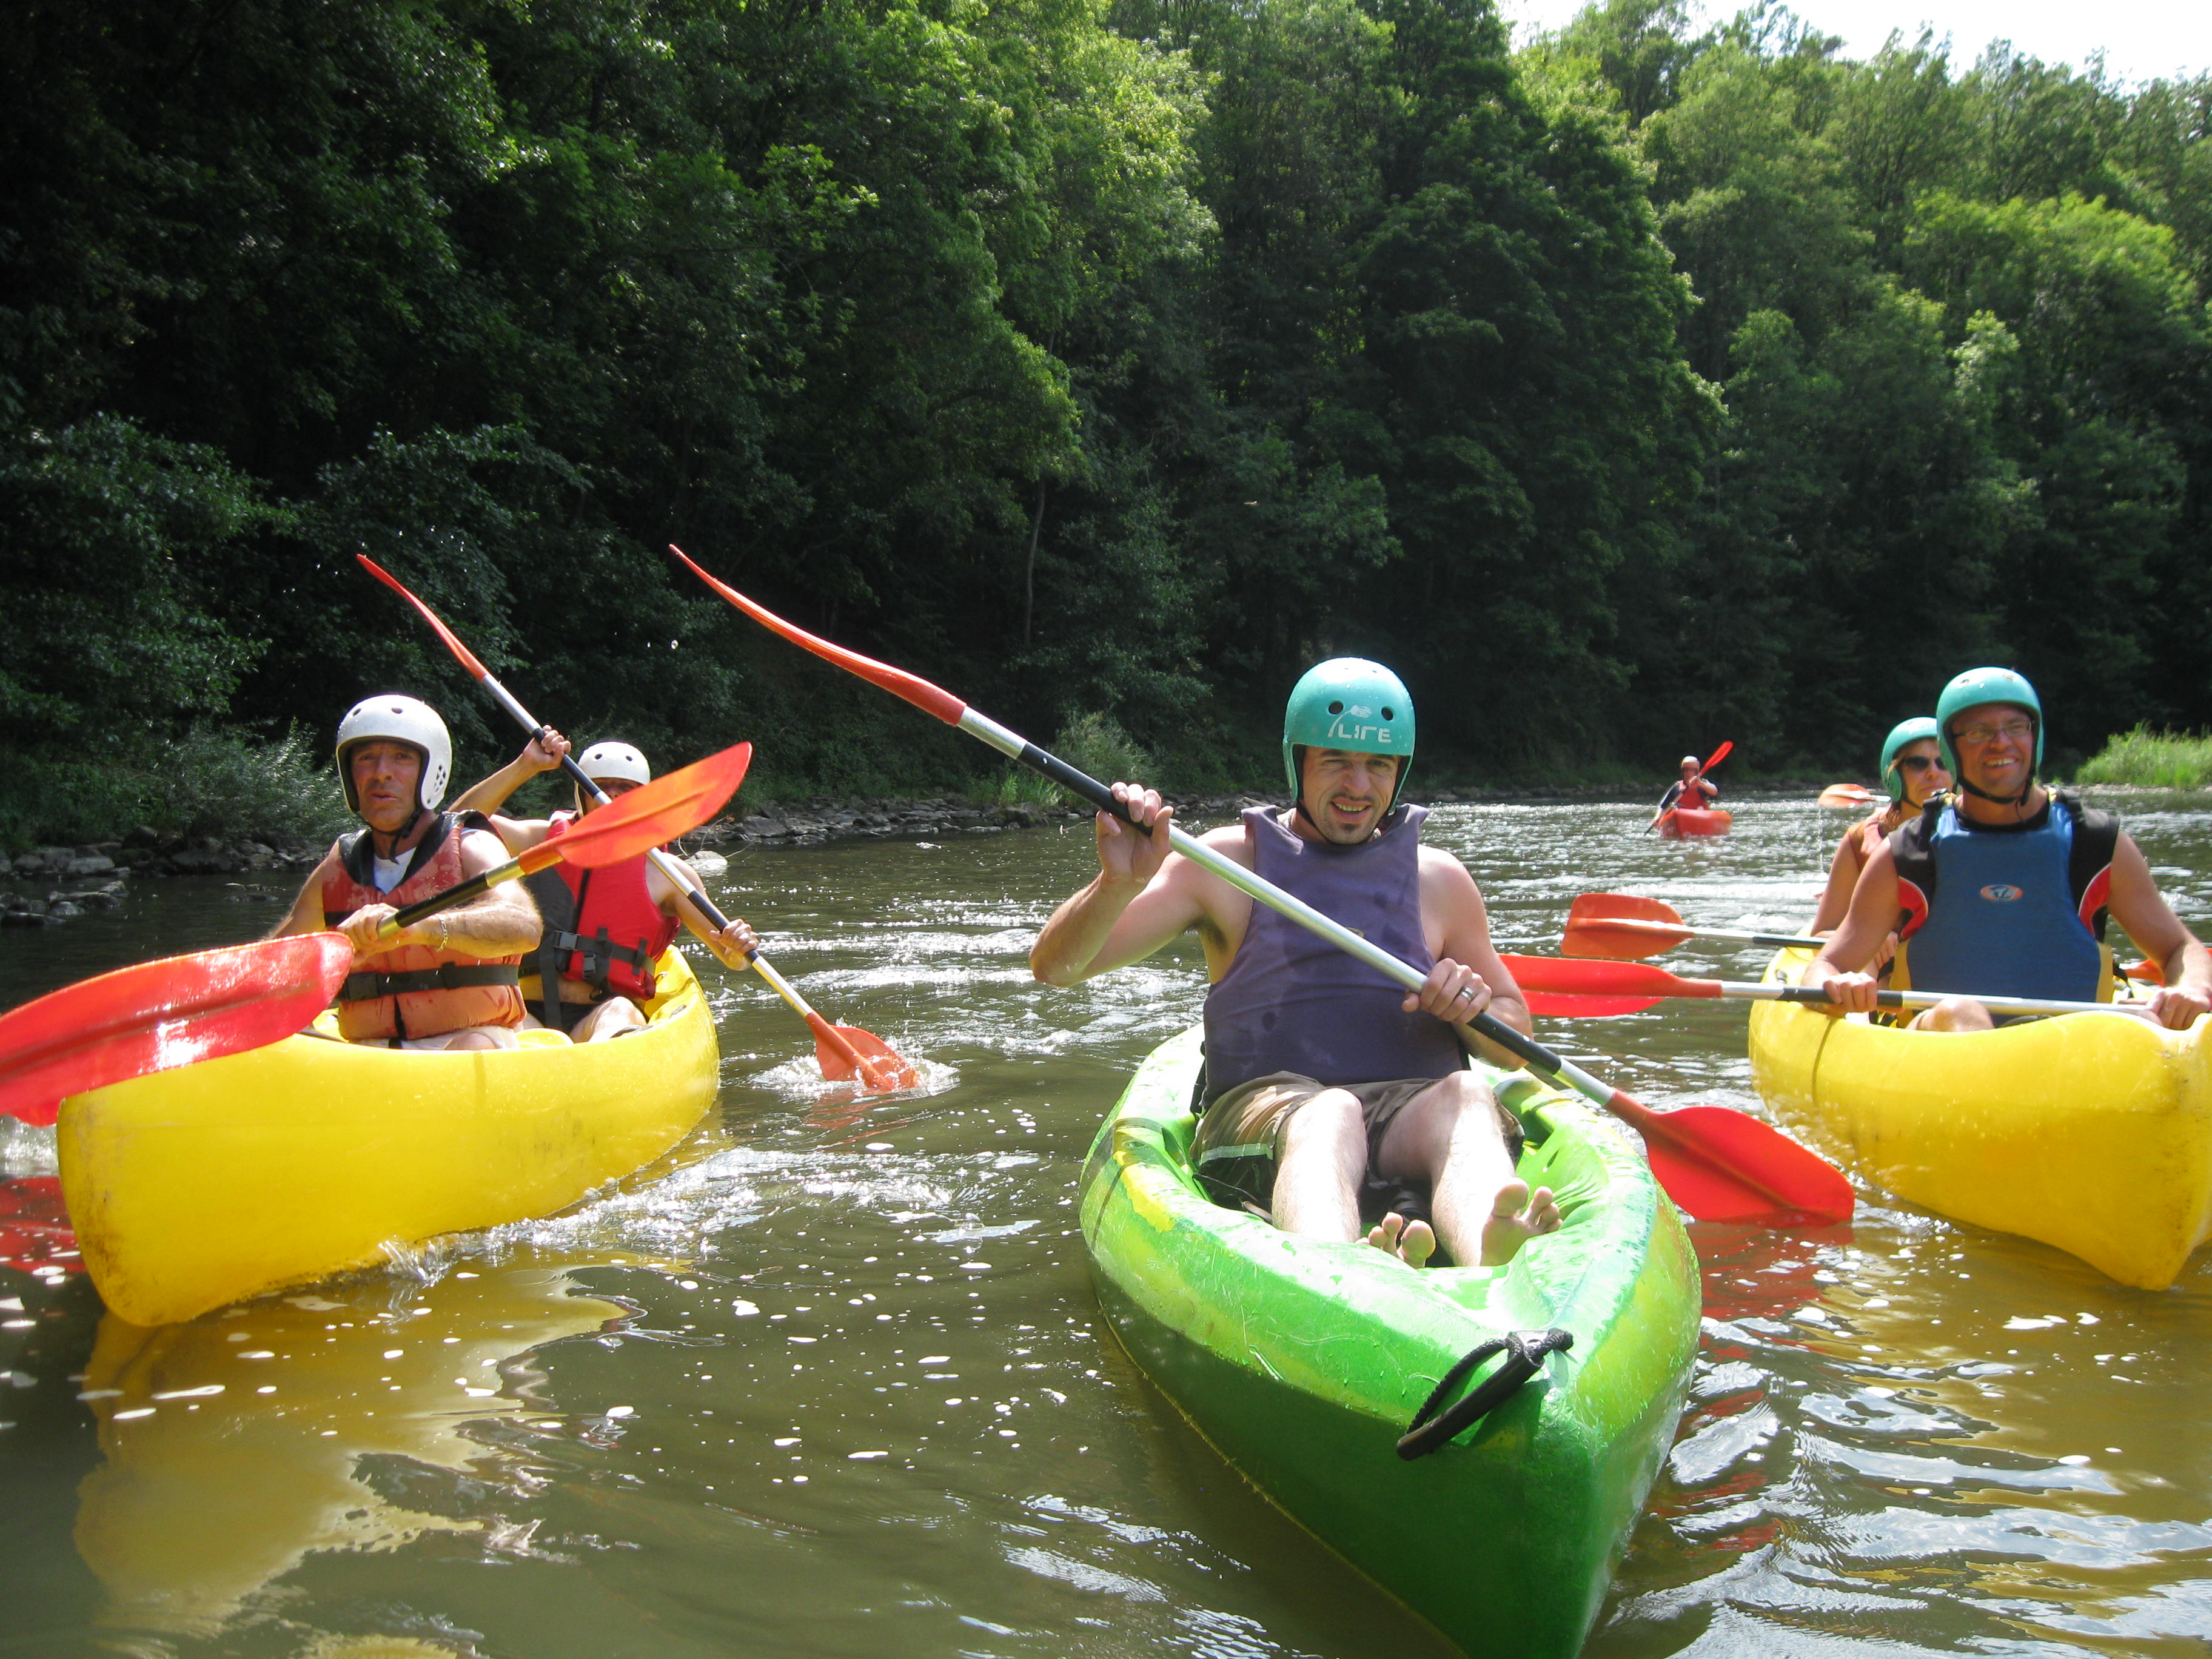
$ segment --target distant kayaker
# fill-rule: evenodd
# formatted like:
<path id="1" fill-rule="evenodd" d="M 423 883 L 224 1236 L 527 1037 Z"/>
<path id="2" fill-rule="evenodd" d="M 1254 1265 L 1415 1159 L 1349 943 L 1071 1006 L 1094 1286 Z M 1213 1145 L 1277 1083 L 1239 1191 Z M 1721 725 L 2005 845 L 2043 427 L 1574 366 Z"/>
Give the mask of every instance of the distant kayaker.
<path id="1" fill-rule="evenodd" d="M 540 921 L 528 893 L 506 884 L 404 930 L 395 941 L 377 941 L 375 930 L 398 908 L 506 862 L 506 849 L 471 815 L 440 811 L 451 772 L 451 738 L 437 712 L 413 697 L 388 693 L 360 702 L 341 721 L 334 750 L 347 805 L 363 819 L 365 828 L 340 837 L 308 878 L 276 935 L 337 928 L 356 945 L 355 970 L 341 988 L 337 1006 L 340 1031 L 349 1041 L 417 1049 L 514 1048 L 524 1014 L 517 964 L 539 942 Z"/>
<path id="2" fill-rule="evenodd" d="M 1668 788 L 1655 812 L 1655 819 L 1676 808 L 1703 809 L 1711 806 L 1719 798 L 1720 791 L 1703 773 L 1703 764 L 1696 755 L 1685 755 L 1680 763 L 1681 776 Z"/>
<path id="3" fill-rule="evenodd" d="M 1833 933 L 1845 917 L 1860 875 L 1881 842 L 1923 811 L 1932 799 L 1952 788 L 1952 779 L 1941 757 L 1936 720 L 1931 716 L 1917 716 L 1898 723 L 1887 737 L 1881 751 L 1880 773 L 1890 799 L 1883 808 L 1854 827 L 1844 836 L 1832 859 L 1829 878 L 1810 931 L 1822 937 Z M 1894 945 L 1891 940 L 1881 955 L 1885 963 Z"/>
<path id="4" fill-rule="evenodd" d="M 1959 675 L 1943 690 L 1936 714 L 1940 760 L 1959 787 L 1949 804 L 1936 799 L 1876 847 L 1860 877 L 1844 921 L 1804 974 L 1803 985 L 1827 987 L 1834 1012 L 1872 1012 L 1877 982 L 1866 970 L 1890 932 L 1909 941 L 1913 989 L 1959 993 L 1914 1018 L 1914 1028 L 1939 1031 L 1987 1030 L 1996 1022 L 1973 994 L 2088 1000 L 2097 999 L 2110 974 L 2101 942 L 2107 914 L 2162 969 L 2165 983 L 2143 1003 L 2117 1006 L 2180 1030 L 2212 1009 L 2212 956 L 2178 919 L 2158 890 L 2142 853 L 2113 816 L 2036 781 L 2044 750 L 2043 713 L 2033 685 L 2012 670 L 1983 667 Z"/>
<path id="5" fill-rule="evenodd" d="M 1218 1201 L 1249 1201 L 1288 1232 L 1349 1242 L 1362 1236 L 1358 1194 L 1366 1176 L 1429 1185 L 1435 1224 L 1389 1213 L 1366 1237 L 1418 1267 L 1441 1241 L 1460 1264 L 1498 1264 L 1561 1220 L 1549 1189 L 1531 1190 L 1515 1173 L 1521 1130 L 1464 1060 L 1468 1048 L 1487 1052 L 1466 1024 L 1482 1010 L 1526 1032 L 1531 1022 L 1519 990 L 1491 944 L 1482 894 L 1458 858 L 1419 842 L 1425 807 L 1400 804 L 1414 744 L 1413 707 L 1404 686 L 1388 668 L 1358 659 L 1333 659 L 1310 670 L 1290 696 L 1282 744 L 1292 809 L 1248 808 L 1240 823 L 1208 832 L 1206 844 L 1427 972 L 1422 990 L 1413 994 L 1170 850 L 1171 811 L 1157 792 L 1125 781 L 1113 787 L 1146 830 L 1103 813 L 1096 820 L 1100 874 L 1055 911 L 1030 952 L 1036 977 L 1060 987 L 1143 959 L 1189 929 L 1197 931 L 1207 958 L 1206 1107 L 1194 1146 L 1200 1175 Z"/>
<path id="6" fill-rule="evenodd" d="M 642 1006 L 654 996 L 654 966 L 683 924 L 727 965 L 742 969 L 757 939 L 741 919 L 720 933 L 696 908 L 680 898 L 674 884 L 642 854 L 621 864 L 589 871 L 561 865 L 526 879 L 545 924 L 533 969 L 538 982 L 525 988 L 532 1014 L 526 1025 L 563 1030 L 577 1042 L 609 1040 L 644 1028 L 647 1022 Z M 526 744 L 514 760 L 464 793 L 455 805 L 490 815 L 489 824 L 511 854 L 519 854 L 563 833 L 595 804 L 578 789 L 574 811 L 556 811 L 549 818 L 520 819 L 497 815 L 497 809 L 529 779 L 558 766 L 571 747 L 564 735 L 550 730 Z M 607 740 L 585 750 L 578 765 L 610 798 L 616 798 L 650 781 L 650 767 L 641 751 L 627 743 Z M 703 891 L 696 871 L 675 859 L 691 883 Z"/>

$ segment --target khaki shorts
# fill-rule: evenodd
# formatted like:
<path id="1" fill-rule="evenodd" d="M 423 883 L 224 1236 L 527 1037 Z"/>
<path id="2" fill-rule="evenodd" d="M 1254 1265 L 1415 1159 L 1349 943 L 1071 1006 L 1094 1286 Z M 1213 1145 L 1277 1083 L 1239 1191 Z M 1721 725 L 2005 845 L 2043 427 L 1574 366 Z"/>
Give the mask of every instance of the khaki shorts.
<path id="1" fill-rule="evenodd" d="M 1352 1094 L 1359 1103 L 1365 1134 L 1369 1182 L 1376 1182 L 1382 1142 L 1394 1121 L 1407 1104 L 1442 1079 L 1422 1077 L 1331 1086 L 1297 1073 L 1277 1073 L 1249 1080 L 1222 1093 L 1201 1115 L 1194 1139 L 1194 1159 L 1202 1188 L 1215 1202 L 1239 1208 L 1249 1204 L 1268 1210 L 1284 1129 L 1292 1114 L 1314 1097 L 1334 1086 Z M 1517 1164 L 1524 1133 L 1512 1113 L 1492 1103 L 1509 1158 Z"/>

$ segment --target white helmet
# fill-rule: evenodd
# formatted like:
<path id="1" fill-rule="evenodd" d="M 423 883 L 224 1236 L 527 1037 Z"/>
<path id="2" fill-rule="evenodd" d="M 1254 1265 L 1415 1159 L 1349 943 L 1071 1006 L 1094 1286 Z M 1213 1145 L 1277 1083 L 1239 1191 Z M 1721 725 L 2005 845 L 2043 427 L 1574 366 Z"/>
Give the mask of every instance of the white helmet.
<path id="1" fill-rule="evenodd" d="M 447 726 L 436 711 L 418 699 L 400 694 L 385 694 L 362 700 L 345 714 L 337 730 L 334 752 L 348 808 L 358 813 L 359 803 L 348 759 L 349 749 L 361 742 L 378 738 L 395 740 L 410 745 L 422 753 L 422 763 L 418 781 L 417 810 L 436 810 L 442 801 L 451 776 L 452 745 Z"/>
<path id="2" fill-rule="evenodd" d="M 580 769 L 594 781 L 617 780 L 641 786 L 651 781 L 651 771 L 644 755 L 635 746 L 618 741 L 603 741 L 585 750 L 579 761 Z"/>

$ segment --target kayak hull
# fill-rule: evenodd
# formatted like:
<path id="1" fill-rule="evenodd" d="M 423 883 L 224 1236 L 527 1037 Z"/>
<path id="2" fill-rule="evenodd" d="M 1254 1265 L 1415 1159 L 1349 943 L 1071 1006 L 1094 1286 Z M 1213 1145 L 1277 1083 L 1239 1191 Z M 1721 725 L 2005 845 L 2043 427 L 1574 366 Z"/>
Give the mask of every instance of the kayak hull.
<path id="1" fill-rule="evenodd" d="M 1200 1058 L 1195 1032 L 1164 1044 L 1140 1068 L 1096 1141 L 1082 1181 L 1082 1223 L 1103 1307 L 1130 1356 L 1221 1454 L 1302 1525 L 1473 1655 L 1571 1656 L 1580 1650 L 1678 1420 L 1699 1329 L 1699 1282 L 1688 1237 L 1629 1135 L 1581 1103 L 1518 1074 L 1498 1074 L 1499 1090 L 1531 1132 L 1522 1174 L 1559 1192 L 1566 1224 L 1500 1268 L 1412 1270 L 1365 1245 L 1292 1238 L 1258 1218 L 1212 1205 L 1190 1178 L 1188 1101 Z M 1394 1449 L 1429 1391 L 1462 1355 L 1507 1330 L 1567 1328 L 1576 1343 L 1488 1416 L 1432 1455 L 1407 1462 Z"/>
<path id="2" fill-rule="evenodd" d="M 1729 833 L 1732 824 L 1732 815 L 1724 809 L 1695 809 L 1676 808 L 1663 817 L 1658 827 L 1662 838 L 1680 838 L 1720 836 Z"/>
<path id="3" fill-rule="evenodd" d="M 1750 1053 L 1756 1085 L 1780 1118 L 1808 1141 L 1897 1195 L 1947 1217 L 2037 1240 L 2074 1255 L 2122 1284 L 2166 1289 L 2212 1233 L 2212 1018 L 2179 1034 L 2124 1014 L 2075 1014 L 1969 1035 L 1918 1032 L 1828 1017 L 1797 1005 L 1759 1003 L 1750 1016 Z M 1812 953 L 1781 952 L 1767 976 L 1794 981 Z"/>
<path id="4" fill-rule="evenodd" d="M 551 1213 L 663 1155 L 699 1121 L 716 1096 L 719 1052 L 706 998 L 678 951 L 668 952 L 647 1030 L 610 1043 L 572 1046 L 553 1033 L 525 1033 L 522 1048 L 453 1054 L 397 1051 L 301 1035 L 264 1048 L 74 1096 L 64 1103 L 57 1128 L 61 1181 L 85 1264 L 110 1311 L 135 1325 L 167 1325 L 249 1296 L 382 1262 L 392 1247 Z"/>

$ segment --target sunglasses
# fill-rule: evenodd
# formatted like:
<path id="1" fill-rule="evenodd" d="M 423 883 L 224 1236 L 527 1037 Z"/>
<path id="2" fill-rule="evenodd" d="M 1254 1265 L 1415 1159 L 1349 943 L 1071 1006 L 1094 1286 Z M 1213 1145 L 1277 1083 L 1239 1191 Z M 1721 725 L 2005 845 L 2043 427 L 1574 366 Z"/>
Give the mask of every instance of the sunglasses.
<path id="1" fill-rule="evenodd" d="M 1893 766 L 1916 775 L 1940 768 L 1941 763 L 1935 757 L 1922 756 L 1900 756 L 1893 762 Z"/>

